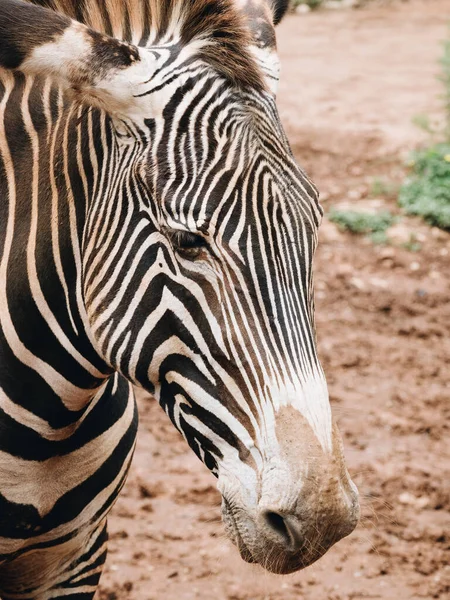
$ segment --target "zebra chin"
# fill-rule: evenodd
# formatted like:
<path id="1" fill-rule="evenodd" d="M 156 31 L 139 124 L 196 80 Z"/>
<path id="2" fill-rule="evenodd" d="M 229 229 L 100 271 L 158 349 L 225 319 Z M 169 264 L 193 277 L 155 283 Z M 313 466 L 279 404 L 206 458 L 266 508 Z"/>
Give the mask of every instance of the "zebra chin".
<path id="1" fill-rule="evenodd" d="M 328 533 L 322 534 L 317 528 L 312 537 L 306 535 L 297 537 L 289 533 L 285 541 L 275 541 L 271 535 L 263 531 L 250 521 L 241 521 L 239 525 L 229 508 L 223 508 L 223 519 L 228 537 L 237 547 L 241 557 L 246 563 L 257 564 L 269 572 L 280 575 L 290 574 L 303 569 L 309 566 L 318 560 L 338 541 L 351 533 L 356 526 L 359 516 L 358 509 L 344 528 L 330 528 Z M 298 522 L 298 531 L 303 528 Z"/>
<path id="2" fill-rule="evenodd" d="M 351 533 L 357 525 L 359 518 L 359 505 L 356 492 L 350 502 L 336 511 L 336 505 L 331 512 L 332 518 L 327 518 L 321 523 L 310 515 L 307 519 L 290 514 L 266 510 L 248 511 L 244 509 L 232 507 L 224 498 L 222 504 L 222 517 L 228 537 L 237 547 L 241 557 L 245 562 L 259 565 L 268 571 L 277 574 L 289 574 L 304 569 L 319 559 L 337 542 Z"/>

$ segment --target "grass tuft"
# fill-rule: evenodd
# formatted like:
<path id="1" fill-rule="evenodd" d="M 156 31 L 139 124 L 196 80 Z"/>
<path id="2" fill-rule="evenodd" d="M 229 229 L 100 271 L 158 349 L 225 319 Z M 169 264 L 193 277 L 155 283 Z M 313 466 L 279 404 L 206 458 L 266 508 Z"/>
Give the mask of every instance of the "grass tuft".
<path id="1" fill-rule="evenodd" d="M 450 229 L 450 143 L 441 143 L 413 153 L 411 163 L 412 172 L 403 185 L 399 194 L 399 203 L 404 209 L 406 213 L 423 217 L 429 224 L 445 229 Z"/>
<path id="2" fill-rule="evenodd" d="M 341 230 L 350 232 L 354 234 L 364 234 L 369 236 L 375 244 L 385 244 L 388 240 L 386 234 L 387 229 L 397 221 L 397 218 L 388 211 L 384 211 L 377 213 L 370 213 L 348 210 L 340 210 L 332 209 L 329 214 L 330 221 L 336 223 Z"/>
<path id="3" fill-rule="evenodd" d="M 396 198 L 398 194 L 399 188 L 398 184 L 381 177 L 373 177 L 370 187 L 370 196 L 377 197 Z"/>
<path id="4" fill-rule="evenodd" d="M 431 135 L 431 146 L 418 150 L 412 154 L 410 163 L 411 173 L 402 186 L 399 193 L 399 203 L 404 209 L 406 213 L 420 216 L 432 225 L 445 229 L 450 230 L 450 39 L 444 43 L 444 53 L 440 61 L 441 67 L 441 74 L 439 78 L 444 88 L 443 96 L 445 121 L 443 127 L 437 129 L 432 126 L 428 117 L 421 115 L 416 118 L 416 123 Z"/>

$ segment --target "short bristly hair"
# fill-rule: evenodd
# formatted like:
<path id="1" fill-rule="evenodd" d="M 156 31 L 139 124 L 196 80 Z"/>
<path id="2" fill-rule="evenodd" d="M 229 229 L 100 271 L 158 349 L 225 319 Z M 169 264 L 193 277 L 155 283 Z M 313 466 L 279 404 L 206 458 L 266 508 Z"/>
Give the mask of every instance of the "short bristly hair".
<path id="1" fill-rule="evenodd" d="M 197 40 L 203 41 L 198 46 L 198 56 L 208 64 L 217 72 L 238 87 L 262 90 L 265 86 L 262 75 L 249 49 L 252 41 L 250 33 L 232 0 L 28 0 L 35 4 L 43 6 L 64 14 L 85 24 L 97 31 L 140 45 L 155 44 L 173 39 L 185 45 Z"/>

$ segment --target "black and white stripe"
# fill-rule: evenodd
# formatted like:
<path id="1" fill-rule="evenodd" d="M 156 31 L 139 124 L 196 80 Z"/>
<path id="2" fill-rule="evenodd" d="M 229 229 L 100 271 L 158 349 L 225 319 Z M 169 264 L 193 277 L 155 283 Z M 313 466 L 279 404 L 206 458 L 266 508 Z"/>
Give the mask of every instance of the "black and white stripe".
<path id="1" fill-rule="evenodd" d="M 249 497 L 255 497 L 258 478 L 273 450 L 275 418 L 281 407 L 294 406 L 308 423 L 324 452 L 332 452 L 333 441 L 326 385 L 316 354 L 313 321 L 311 266 L 321 214 L 315 189 L 294 161 L 279 120 L 273 95 L 262 87 L 238 86 L 206 62 L 199 50 L 209 41 L 200 38 L 184 44 L 177 38 L 178 20 L 161 35 L 149 27 L 143 49 L 120 43 L 111 50 L 133 57 L 129 67 L 113 65 L 114 75 L 86 75 L 88 92 L 72 96 L 73 70 L 61 80 L 54 64 L 68 56 L 68 44 L 94 44 L 84 69 L 93 68 L 97 38 L 61 16 L 56 37 L 25 48 L 15 72 L 2 59 L 14 52 L 15 37 L 0 59 L 0 153 L 0 594 L 5 599 L 93 598 L 106 552 L 105 518 L 125 480 L 135 443 L 137 414 L 130 382 L 142 386 L 155 396 L 194 451 L 217 477 L 224 496 L 231 478 L 246 480 Z M 37 66 L 53 48 L 52 62 L 40 75 Z M 128 115 L 123 94 L 129 84 L 133 92 Z M 23 8 L 24 4 L 13 0 L 4 4 Z M 136 43 L 136 31 L 125 35 Z M 102 53 L 104 71 L 109 59 Z M 108 94 L 114 97 L 108 110 Z"/>

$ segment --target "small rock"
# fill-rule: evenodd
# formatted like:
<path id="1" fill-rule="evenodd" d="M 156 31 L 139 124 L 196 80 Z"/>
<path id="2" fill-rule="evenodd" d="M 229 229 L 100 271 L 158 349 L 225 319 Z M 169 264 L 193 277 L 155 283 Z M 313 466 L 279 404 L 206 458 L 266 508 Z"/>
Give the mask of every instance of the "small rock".
<path id="1" fill-rule="evenodd" d="M 432 227 L 431 230 L 431 234 L 435 239 L 448 240 L 448 233 L 436 227 Z"/>
<path id="2" fill-rule="evenodd" d="M 404 492 L 399 495 L 398 499 L 400 503 L 406 505 L 413 506 L 420 509 L 424 508 L 430 504 L 430 498 L 426 496 L 422 496 L 418 497 L 415 496 L 409 492 Z"/>
<path id="3" fill-rule="evenodd" d="M 350 190 L 347 194 L 348 198 L 352 200 L 357 200 L 361 199 L 362 195 L 361 191 L 358 189 L 352 189 L 354 190 Z"/>
<path id="4" fill-rule="evenodd" d="M 362 175 L 363 171 L 361 167 L 359 166 L 354 165 L 349 168 L 349 172 L 351 175 L 358 176 Z"/>
<path id="5" fill-rule="evenodd" d="M 403 223 L 398 223 L 389 228 L 387 233 L 390 240 L 398 244 L 406 244 L 410 242 L 412 234 L 410 229 Z"/>
<path id="6" fill-rule="evenodd" d="M 323 3 L 323 7 L 327 9 L 333 9 L 352 8 L 355 4 L 355 0 L 327 0 L 327 1 Z"/>
<path id="7" fill-rule="evenodd" d="M 384 247 L 386 248 L 382 248 L 380 252 L 380 257 L 381 259 L 392 258 L 395 256 L 395 252 L 394 248 L 390 247 Z"/>
<path id="8" fill-rule="evenodd" d="M 424 508 L 430 505 L 430 498 L 426 496 L 421 496 L 416 499 L 416 506 L 419 508 Z"/>
<path id="9" fill-rule="evenodd" d="M 355 277 L 352 277 L 350 280 L 350 284 L 360 290 L 364 290 L 366 287 L 366 286 L 363 280 L 359 278 Z"/>
<path id="10" fill-rule="evenodd" d="M 339 277 L 344 277 L 353 273 L 353 269 L 351 265 L 347 263 L 342 263 L 337 266 L 336 271 L 336 275 Z"/>
<path id="11" fill-rule="evenodd" d="M 369 282 L 372 286 L 381 288 L 385 289 L 389 286 L 389 282 L 384 279 L 376 277 L 369 278 Z"/>
<path id="12" fill-rule="evenodd" d="M 296 7 L 295 12 L 298 14 L 306 14 L 310 12 L 311 10 L 311 8 L 306 4 L 300 4 L 300 5 Z"/>
<path id="13" fill-rule="evenodd" d="M 411 493 L 407 492 L 404 492 L 399 495 L 398 499 L 400 503 L 407 505 L 413 505 L 415 500 L 415 498 Z"/>

